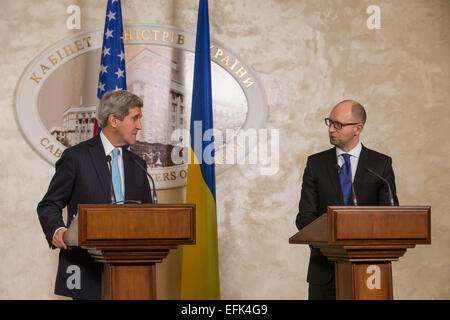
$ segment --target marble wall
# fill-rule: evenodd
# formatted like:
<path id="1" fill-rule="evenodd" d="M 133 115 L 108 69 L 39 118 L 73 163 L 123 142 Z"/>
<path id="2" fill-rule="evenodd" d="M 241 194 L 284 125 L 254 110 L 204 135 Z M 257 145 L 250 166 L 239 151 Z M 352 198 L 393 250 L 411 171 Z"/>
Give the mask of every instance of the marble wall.
<path id="1" fill-rule="evenodd" d="M 368 120 L 361 139 L 367 147 L 392 155 L 400 203 L 413 205 L 424 204 L 432 206 L 432 244 L 417 246 L 393 265 L 395 299 L 450 299 L 450 232 L 450 216 L 445 213 L 450 204 L 450 144 L 447 138 L 450 92 L 450 2 L 446 0 L 246 0 L 210 1 L 211 37 L 233 49 L 256 73 L 265 90 L 268 110 L 267 128 L 280 129 L 280 168 L 274 176 L 261 176 L 259 165 L 236 165 L 219 176 L 216 182 L 221 292 L 223 299 L 307 299 L 306 275 L 309 253 L 308 247 L 288 244 L 288 238 L 296 232 L 295 223 L 302 175 L 307 155 L 329 148 L 324 118 L 335 103 L 346 98 L 358 100 L 367 108 Z M 36 152 L 24 138 L 15 114 L 15 95 L 19 79 L 27 65 L 41 52 L 58 41 L 73 34 L 104 27 L 105 0 L 2 0 L 0 6 L 0 80 L 0 107 L 2 112 L 0 138 L 0 299 L 60 299 L 52 293 L 58 253 L 48 248 L 36 216 L 36 205 L 42 197 L 55 169 Z M 122 0 L 124 23 L 146 23 L 172 26 L 195 32 L 198 0 Z M 160 298 L 178 298 L 180 248 L 158 268 Z M 66 9 L 71 3 L 81 7 L 81 30 L 68 30 Z M 381 29 L 368 30 L 366 8 L 377 4 L 381 10 Z M 163 191 L 161 197 L 169 201 L 174 197 Z"/>

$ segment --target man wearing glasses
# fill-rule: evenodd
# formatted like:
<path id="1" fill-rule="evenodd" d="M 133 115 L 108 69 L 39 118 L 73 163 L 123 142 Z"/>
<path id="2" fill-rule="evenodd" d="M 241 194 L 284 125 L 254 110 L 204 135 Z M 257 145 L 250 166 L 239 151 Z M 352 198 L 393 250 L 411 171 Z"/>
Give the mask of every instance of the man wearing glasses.
<path id="1" fill-rule="evenodd" d="M 398 204 L 398 200 L 396 195 L 395 180 L 391 158 L 375 151 L 368 149 L 361 144 L 359 137 L 364 128 L 366 120 L 366 113 L 362 105 L 355 101 L 345 100 L 336 105 L 332 110 L 329 117 L 325 119 L 325 123 L 328 128 L 330 143 L 335 146 L 331 149 L 309 156 L 304 172 L 298 213 L 296 219 L 297 229 L 301 229 L 323 214 L 327 212 L 327 206 L 334 205 L 359 205 L 370 206 Z M 307 278 L 309 284 L 308 299 L 336 299 L 335 290 L 334 263 L 326 258 L 319 249 L 311 247 L 311 252 Z"/>

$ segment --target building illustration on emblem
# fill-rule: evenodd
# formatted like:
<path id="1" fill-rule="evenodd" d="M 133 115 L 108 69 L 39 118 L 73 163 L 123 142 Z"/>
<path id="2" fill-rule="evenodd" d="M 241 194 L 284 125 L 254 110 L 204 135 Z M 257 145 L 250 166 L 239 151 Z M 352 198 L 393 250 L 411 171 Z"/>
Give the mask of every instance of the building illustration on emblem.
<path id="1" fill-rule="evenodd" d="M 161 46 L 137 45 L 127 45 L 126 49 L 127 59 L 126 66 L 127 90 L 139 96 L 144 102 L 142 125 L 142 129 L 138 132 L 136 144 L 130 146 L 130 150 L 137 154 L 145 160 L 149 169 L 157 170 L 169 167 L 181 167 L 184 163 L 173 163 L 172 158 L 173 148 L 181 142 L 184 137 L 180 135 L 174 138 L 172 133 L 179 129 L 189 129 L 192 82 L 194 54 L 180 49 Z M 213 90 L 213 103 L 214 129 L 222 133 L 221 145 L 215 145 L 216 150 L 220 148 L 233 138 L 234 134 L 227 136 L 227 129 L 233 129 L 235 133 L 240 130 L 246 120 L 247 110 L 246 100 L 239 88 L 220 66 L 212 64 L 212 72 L 217 90 Z M 66 147 L 70 147 L 93 137 L 97 105 L 90 104 L 83 103 L 83 97 L 80 97 L 80 104 L 62 108 L 61 120 L 53 123 L 48 129 L 50 134 L 58 141 Z M 184 159 L 181 148 L 177 161 Z"/>
<path id="2" fill-rule="evenodd" d="M 131 25 L 129 29 L 143 36 L 125 40 L 127 90 L 141 97 L 144 102 L 142 128 L 138 134 L 136 143 L 129 148 L 146 161 L 149 174 L 154 178 L 157 189 L 168 189 L 186 186 L 188 154 L 181 154 L 188 151 L 191 106 L 195 57 L 195 33 L 169 26 Z M 50 163 L 55 164 L 65 150 L 93 137 L 98 102 L 97 90 L 102 50 L 100 41 L 95 41 L 75 54 L 56 60 L 56 54 L 65 48 L 85 39 L 101 39 L 102 29 L 97 29 L 81 34 L 74 35 L 60 41 L 34 59 L 21 77 L 16 95 L 16 113 L 21 128 L 29 143 Z M 244 61 L 225 46 L 212 41 L 211 46 L 217 49 L 215 55 L 211 56 L 211 77 L 214 131 L 213 136 L 200 137 L 214 144 L 215 158 L 217 162 L 216 175 L 235 164 L 234 160 L 238 155 L 247 154 L 255 135 L 255 129 L 263 128 L 266 120 L 266 105 L 264 93 L 254 74 Z M 165 38 L 157 39 L 156 34 L 180 34 L 178 43 Z M 156 37 L 145 38 L 144 34 L 152 30 Z"/>
<path id="3" fill-rule="evenodd" d="M 70 147 L 75 145 L 92 137 L 94 130 L 94 123 L 96 112 L 96 106 L 83 106 L 82 99 L 80 99 L 80 106 L 76 107 L 70 107 L 65 110 L 63 114 L 63 126 L 54 126 L 50 128 L 50 134 L 66 147 Z"/>
<path id="4" fill-rule="evenodd" d="M 185 93 L 182 63 L 183 57 L 171 57 L 175 54 L 181 55 L 182 53 L 169 48 L 157 47 L 152 50 L 145 47 L 127 62 L 127 89 L 142 98 L 144 103 L 142 123 L 142 129 L 138 134 L 136 144 L 129 148 L 136 153 L 146 161 L 149 168 L 169 167 L 174 165 L 171 159 L 171 153 L 173 148 L 172 133 L 178 129 L 184 129 L 186 125 Z"/>

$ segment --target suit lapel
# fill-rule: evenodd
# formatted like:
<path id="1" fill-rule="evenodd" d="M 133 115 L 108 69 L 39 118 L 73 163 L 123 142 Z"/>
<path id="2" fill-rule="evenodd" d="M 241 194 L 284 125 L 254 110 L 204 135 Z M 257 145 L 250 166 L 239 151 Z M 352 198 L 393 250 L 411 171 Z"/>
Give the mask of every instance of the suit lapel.
<path id="1" fill-rule="evenodd" d="M 102 189 L 105 196 L 105 202 L 108 203 L 111 201 L 110 180 L 110 175 L 107 163 L 105 157 L 105 152 L 99 135 L 98 135 L 91 140 L 89 151 L 92 162 L 97 174 Z"/>
<path id="2" fill-rule="evenodd" d="M 336 148 L 335 147 L 331 149 L 330 149 L 327 156 L 327 164 L 328 172 L 331 184 L 331 188 L 332 187 L 334 191 L 333 193 L 337 195 L 337 199 L 339 200 L 340 205 L 344 205 L 344 201 L 340 184 L 339 176 L 337 168 Z"/>
<path id="3" fill-rule="evenodd" d="M 358 190 L 358 187 L 360 183 L 360 181 L 363 181 L 363 179 L 365 172 L 365 167 L 367 166 L 368 160 L 368 155 L 367 148 L 366 148 L 362 145 L 361 153 L 359 158 L 354 180 L 354 186 L 355 190 Z"/>
<path id="4" fill-rule="evenodd" d="M 124 175 L 125 195 L 124 200 L 133 200 L 131 199 L 130 198 L 130 193 L 132 190 L 133 186 L 131 185 L 132 181 L 133 167 L 133 162 L 130 155 L 129 151 L 125 149 L 125 146 L 123 149 L 123 155 Z"/>

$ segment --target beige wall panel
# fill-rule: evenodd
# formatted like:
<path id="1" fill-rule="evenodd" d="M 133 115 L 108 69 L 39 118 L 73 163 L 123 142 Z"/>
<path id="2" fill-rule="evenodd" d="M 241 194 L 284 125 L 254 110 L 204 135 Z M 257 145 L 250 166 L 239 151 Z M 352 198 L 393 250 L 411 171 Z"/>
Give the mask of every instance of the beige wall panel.
<path id="1" fill-rule="evenodd" d="M 395 299 L 450 299 L 450 232 L 450 217 L 447 213 L 450 203 L 450 143 L 448 138 L 450 89 L 450 1 L 416 0 L 376 1 L 381 9 L 381 30 L 368 30 L 366 8 L 375 1 L 345 0 L 264 0 L 210 0 L 211 37 L 232 49 L 256 72 L 266 92 L 268 108 L 267 128 L 280 129 L 280 168 L 274 176 L 261 176 L 259 165 L 236 165 L 216 178 L 221 288 L 222 299 L 307 299 L 306 274 L 309 256 L 308 247 L 288 244 L 288 238 L 296 232 L 295 221 L 304 166 L 307 155 L 329 148 L 324 118 L 335 103 L 346 98 L 358 100 L 366 107 L 369 118 L 361 139 L 366 146 L 392 156 L 400 204 L 426 204 L 432 206 L 432 245 L 417 247 L 393 264 L 394 294 Z M 0 147 L 0 299 L 62 299 L 52 294 L 58 253 L 49 249 L 37 219 L 36 206 L 48 187 L 54 168 L 31 148 L 21 132 L 15 114 L 15 94 L 19 79 L 27 65 L 44 50 L 58 41 L 76 33 L 104 27 L 106 1 L 56 0 L 30 1 L 2 0 L 0 6 L 0 26 L 2 43 L 0 47 Z M 122 0 L 124 23 L 143 23 L 169 25 L 195 32 L 198 1 Z M 158 269 L 159 298 L 178 298 L 181 252 L 178 248 Z M 66 7 L 76 3 L 82 8 L 82 29 L 77 31 L 66 29 Z M 167 201 L 180 201 L 178 196 L 165 191 L 160 196 Z"/>

